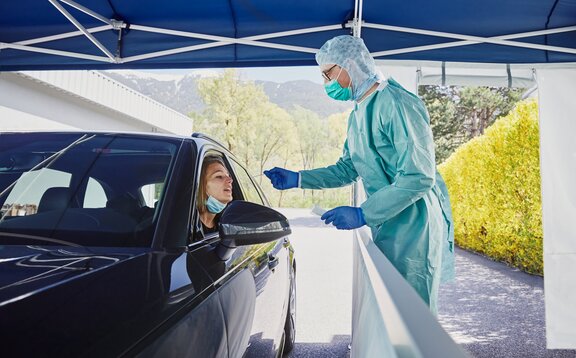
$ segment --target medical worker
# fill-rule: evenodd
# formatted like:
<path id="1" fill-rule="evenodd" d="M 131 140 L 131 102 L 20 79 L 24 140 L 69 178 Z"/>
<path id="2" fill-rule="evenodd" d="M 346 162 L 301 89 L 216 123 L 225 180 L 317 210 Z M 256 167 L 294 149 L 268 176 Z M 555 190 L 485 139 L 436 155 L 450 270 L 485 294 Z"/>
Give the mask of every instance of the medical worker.
<path id="1" fill-rule="evenodd" d="M 321 217 L 327 225 L 331 223 L 339 229 L 349 230 L 368 225 L 372 232 L 374 242 L 435 313 L 440 282 L 453 277 L 453 230 L 450 204 L 445 184 L 435 166 L 434 144 L 427 111 L 422 101 L 415 95 L 406 90 L 391 78 L 385 79 L 379 75 L 373 59 L 361 38 L 346 35 L 336 37 L 326 42 L 315 55 L 321 70 L 327 95 L 336 100 L 356 102 L 348 120 L 347 136 L 341 157 L 336 164 L 327 167 L 295 172 L 278 167 L 264 172 L 276 189 L 282 190 L 297 187 L 308 189 L 319 189 L 341 187 L 362 179 L 367 200 L 358 207 L 342 206 L 328 211 Z"/>

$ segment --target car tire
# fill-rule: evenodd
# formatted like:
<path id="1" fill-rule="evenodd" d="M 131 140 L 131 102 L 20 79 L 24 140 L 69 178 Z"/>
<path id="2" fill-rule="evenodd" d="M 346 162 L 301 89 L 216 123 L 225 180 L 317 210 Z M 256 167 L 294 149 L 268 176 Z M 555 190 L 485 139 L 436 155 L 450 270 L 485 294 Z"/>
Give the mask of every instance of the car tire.
<path id="1" fill-rule="evenodd" d="M 290 294 L 288 302 L 288 307 L 284 330 L 285 339 L 283 353 L 285 355 L 289 353 L 293 350 L 295 345 L 296 327 L 296 289 L 295 270 L 293 266 L 291 266 L 290 273 Z"/>

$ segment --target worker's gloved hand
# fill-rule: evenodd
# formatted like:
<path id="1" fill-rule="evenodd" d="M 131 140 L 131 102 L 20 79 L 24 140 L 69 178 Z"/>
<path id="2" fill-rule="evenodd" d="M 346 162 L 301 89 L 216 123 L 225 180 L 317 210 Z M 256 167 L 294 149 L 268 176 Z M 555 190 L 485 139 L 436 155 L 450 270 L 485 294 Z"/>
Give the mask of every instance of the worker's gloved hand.
<path id="1" fill-rule="evenodd" d="M 341 206 L 328 211 L 321 216 L 321 220 L 324 220 L 326 224 L 332 223 L 338 229 L 345 230 L 349 230 L 358 228 L 367 224 L 366 223 L 361 207 Z"/>
<path id="2" fill-rule="evenodd" d="M 282 168 L 274 167 L 273 169 L 264 171 L 264 173 L 270 180 L 274 188 L 281 190 L 283 190 L 298 187 L 299 173 L 288 170 Z"/>

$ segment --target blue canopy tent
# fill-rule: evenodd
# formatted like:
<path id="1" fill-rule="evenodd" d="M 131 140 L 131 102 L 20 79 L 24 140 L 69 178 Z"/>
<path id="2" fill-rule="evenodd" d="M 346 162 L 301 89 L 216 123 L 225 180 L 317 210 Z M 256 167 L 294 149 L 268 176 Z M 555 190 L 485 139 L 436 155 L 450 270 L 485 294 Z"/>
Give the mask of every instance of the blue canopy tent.
<path id="1" fill-rule="evenodd" d="M 222 0 L 206 1 L 169 1 L 160 3 L 149 0 L 83 0 L 20 0 L 0 2 L 0 70 L 148 68 L 282 66 L 315 65 L 313 53 L 328 39 L 336 35 L 354 32 L 362 36 L 371 52 L 379 59 L 498 63 L 555 63 L 576 62 L 576 0 L 533 0 L 397 1 L 367 0 L 363 2 L 329 0 L 280 2 L 259 0 L 247 1 Z"/>
<path id="2" fill-rule="evenodd" d="M 306 0 L 283 1 L 257 0 L 163 1 L 137 0 L 5 0 L 0 3 L 0 76 L 2 71 L 74 69 L 139 69 L 222 67 L 293 66 L 315 65 L 314 54 L 327 39 L 342 34 L 361 36 L 376 59 L 421 62 L 427 61 L 469 63 L 473 67 L 479 64 L 528 65 L 541 69 L 538 84 L 540 92 L 541 150 L 545 242 L 546 308 L 548 343 L 550 348 L 576 348 L 576 332 L 571 325 L 576 319 L 573 303 L 576 298 L 576 281 L 566 274 L 576 269 L 576 228 L 570 225 L 576 213 L 576 191 L 571 180 L 575 171 L 572 133 L 576 132 L 576 124 L 569 114 L 576 112 L 576 103 L 573 99 L 576 81 L 576 0 L 412 0 Z M 557 68 L 568 72 L 554 72 Z"/>

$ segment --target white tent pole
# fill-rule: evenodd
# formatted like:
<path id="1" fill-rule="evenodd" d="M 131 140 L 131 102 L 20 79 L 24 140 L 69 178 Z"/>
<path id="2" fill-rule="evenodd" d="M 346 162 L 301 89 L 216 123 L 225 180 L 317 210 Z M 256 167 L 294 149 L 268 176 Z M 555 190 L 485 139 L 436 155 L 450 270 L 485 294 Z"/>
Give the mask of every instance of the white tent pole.
<path id="1" fill-rule="evenodd" d="M 363 0 L 355 0 L 354 12 L 354 16 L 353 20 L 345 24 L 351 27 L 352 27 L 353 32 L 353 36 L 357 37 L 361 37 L 362 15 L 363 4 Z"/>
<path id="2" fill-rule="evenodd" d="M 477 41 L 456 41 L 440 44 L 430 45 L 383 51 L 372 53 L 373 57 L 387 56 L 399 54 L 446 48 L 470 45 L 481 43 Z M 576 26 L 569 26 L 560 28 L 534 31 L 516 34 L 507 35 L 492 37 L 494 39 L 500 39 L 504 40 L 545 35 L 567 32 L 576 31 Z"/>
<path id="3" fill-rule="evenodd" d="M 63 6 L 58 3 L 57 0 L 47 0 L 55 7 L 75 26 L 93 43 L 112 60 L 115 61 L 114 55 L 107 49 L 91 34 L 87 30 L 69 13 L 63 8 Z"/>
<path id="4" fill-rule="evenodd" d="M 6 43 L 0 43 L 0 49 L 5 48 L 10 48 L 18 50 L 33 52 L 49 54 L 68 57 L 78 58 L 97 61 L 106 62 L 116 62 L 116 61 L 107 57 L 90 55 L 71 52 L 65 51 L 48 49 L 30 46 L 25 46 L 16 44 Z"/>
<path id="5" fill-rule="evenodd" d="M 68 38 L 83 35 L 82 31 L 74 31 L 70 32 L 57 35 L 43 37 L 13 43 L 19 45 L 30 45 L 38 43 L 48 42 Z M 88 32 L 93 33 L 104 31 L 112 29 L 112 27 L 108 25 L 103 25 L 101 26 L 95 27 L 87 29 Z"/>
<path id="6" fill-rule="evenodd" d="M 375 57 L 437 49 L 470 45 L 480 43 L 476 41 L 458 41 L 441 44 L 415 47 L 377 52 L 371 54 Z M 330 25 L 328 26 L 280 32 L 269 34 L 254 36 L 245 39 L 258 40 L 279 37 L 289 36 L 307 33 L 333 30 L 340 29 L 342 25 Z M 510 39 L 537 36 L 546 35 L 564 32 L 576 31 L 576 26 L 567 27 L 528 32 L 494 37 L 496 39 Z M 22 41 L 15 43 L 15 45 L 27 45 L 58 40 L 78 36 L 84 34 L 80 31 L 73 31 L 73 32 Z M 209 44 L 209 46 L 190 46 L 179 49 L 175 49 L 178 53 L 200 49 L 214 47 L 229 45 L 232 42 Z M 86 29 L 91 33 L 105 31 L 113 28 L 107 25 Z M 156 57 L 159 55 L 153 55 L 146 58 Z M 17 48 L 21 50 L 26 50 L 21 47 Z M 6 44 L 2 47 L 8 47 Z"/>
<path id="7" fill-rule="evenodd" d="M 229 45 L 238 41 L 240 39 L 229 38 L 228 40 L 209 43 L 161 51 L 128 57 L 121 59 L 119 63 L 126 63 L 146 59 L 170 55 L 180 53 L 196 51 L 198 50 L 223 46 Z M 326 26 L 310 28 L 298 30 L 287 31 L 260 35 L 252 36 L 243 38 L 243 40 L 253 40 L 249 45 L 268 47 L 272 47 L 270 43 L 265 43 L 255 42 L 258 40 L 268 39 L 278 37 L 283 37 L 307 33 L 334 30 L 341 29 L 341 25 L 330 25 Z M 293 46 L 274 44 L 274 48 L 286 50 L 290 50 L 295 47 Z M 196 38 L 197 33 L 192 36 L 189 32 L 188 35 L 183 35 L 181 32 L 176 35 Z M 314 53 L 318 50 L 303 48 L 309 53 Z M 138 29 L 140 25 L 131 25 L 131 29 Z M 160 31 L 165 29 L 156 29 Z"/>
<path id="8" fill-rule="evenodd" d="M 357 33 L 357 23 L 359 8 L 359 0 L 355 0 L 354 9 L 354 16 L 352 21 L 348 23 L 351 25 L 352 29 L 353 36 L 358 36 Z"/>
<path id="9" fill-rule="evenodd" d="M 308 28 L 296 30 L 285 31 L 273 33 L 258 35 L 247 37 L 244 39 L 257 40 L 268 39 L 273 38 L 290 36 L 310 33 L 327 31 L 343 29 L 341 24 L 336 25 L 329 25 L 317 27 Z"/>
<path id="10" fill-rule="evenodd" d="M 179 48 L 161 51 L 127 57 L 120 59 L 119 63 L 127 63 L 147 59 L 158 57 L 166 56 L 174 54 L 189 52 L 210 48 L 218 47 L 231 44 L 230 43 L 216 42 L 212 42 L 212 43 L 190 46 Z"/>
<path id="11" fill-rule="evenodd" d="M 360 37 L 361 37 L 362 20 L 363 10 L 363 0 L 359 0 L 359 11 L 358 16 L 356 19 L 357 23 L 356 26 L 357 30 L 355 36 Z"/>
<path id="12" fill-rule="evenodd" d="M 227 37 L 180 31 L 176 30 L 172 30 L 132 24 L 130 27 L 132 30 L 136 30 L 170 35 L 195 38 L 213 41 L 224 42 L 227 44 L 233 43 L 263 47 L 275 48 L 303 52 L 315 53 L 318 49 L 305 47 L 260 42 L 253 40 L 254 37 L 239 38 L 239 39 Z M 272 38 L 272 36 L 262 35 L 265 38 Z M 277 38 L 281 36 L 273 36 Z M 339 25 L 338 28 L 342 28 Z"/>
<path id="13" fill-rule="evenodd" d="M 139 60 L 152 58 L 176 54 L 180 53 L 189 52 L 210 48 L 218 47 L 232 44 L 232 42 L 213 42 L 211 43 L 203 44 L 161 51 L 146 54 L 127 57 L 119 60 L 119 63 L 124 63 L 131 62 Z M 279 49 L 291 51 L 297 51 L 301 52 L 314 53 L 318 51 L 316 49 L 306 48 L 302 48 L 293 46 L 274 44 L 266 44 L 262 43 L 262 46 L 260 46 L 260 42 L 256 42 L 252 45 L 256 46 Z"/>
<path id="14" fill-rule="evenodd" d="M 115 26 L 114 25 L 110 19 L 108 19 L 101 15 L 71 0 L 59 0 L 59 1 L 68 5 L 97 19 L 111 26 Z"/>
<path id="15" fill-rule="evenodd" d="M 264 43 L 253 40 L 256 36 L 240 38 L 238 39 L 230 37 L 202 34 L 194 32 L 164 29 L 155 27 L 131 24 L 129 29 L 168 35 L 187 37 L 197 38 L 197 39 L 222 42 L 256 46 L 268 47 L 272 46 L 276 49 L 276 46 L 286 46 L 301 49 L 302 52 L 316 51 L 317 50 L 309 47 L 292 46 L 268 43 Z M 267 35 L 259 35 L 263 38 L 269 38 L 286 36 L 288 35 L 277 35 L 273 36 Z M 334 25 L 329 27 L 334 28 Z M 342 28 L 339 25 L 338 28 Z"/>
<path id="16" fill-rule="evenodd" d="M 219 47 L 232 44 L 231 42 L 212 42 L 210 43 L 197 45 L 161 51 L 139 55 L 132 56 L 123 58 L 119 60 L 119 63 L 126 63 L 146 59 L 158 57 L 171 55 L 180 53 L 191 52 L 204 49 L 211 48 Z M 262 46 L 267 47 L 280 49 L 285 50 L 293 50 L 292 47 L 294 46 L 277 45 L 275 46 Z M 318 50 L 314 49 L 310 49 L 312 50 L 300 51 L 302 52 L 314 53 Z M 294 50 L 299 51 L 301 50 Z"/>
<path id="17" fill-rule="evenodd" d="M 418 34 L 441 37 L 453 38 L 481 43 L 491 43 L 501 45 L 534 49 L 552 51 L 574 54 L 576 54 L 576 49 L 572 49 L 553 46 L 541 45 L 506 40 L 502 40 L 497 38 L 490 38 L 442 32 L 409 28 L 386 25 L 369 23 L 364 23 L 365 27 L 391 31 L 411 33 Z"/>
<path id="18" fill-rule="evenodd" d="M 38 43 L 45 42 L 77 36 L 85 33 L 79 31 L 72 32 L 51 36 L 27 40 L 12 44 L 10 43 L 0 43 L 0 49 L 5 48 L 10 48 L 25 51 L 44 53 L 56 55 L 100 61 L 122 63 L 131 62 L 139 60 L 198 50 L 209 48 L 224 46 L 237 42 L 240 39 L 227 38 L 223 37 L 225 41 L 216 42 L 162 51 L 118 59 L 111 61 L 103 57 L 63 51 L 46 49 L 35 47 L 23 46 Z M 244 40 L 250 40 L 254 42 L 245 44 L 255 46 L 272 47 L 287 50 L 293 50 L 303 52 L 314 53 L 318 50 L 307 48 L 298 48 L 294 46 L 265 43 L 255 42 L 259 40 L 310 33 L 342 29 L 341 24 L 302 29 L 246 37 Z M 147 27 L 151 32 L 155 32 L 187 37 L 197 37 L 207 39 L 202 34 L 194 34 L 162 29 L 158 29 Z M 88 29 L 89 32 L 97 32 L 112 29 L 107 25 Z M 131 29 L 137 29 L 139 25 L 132 25 Z"/>

